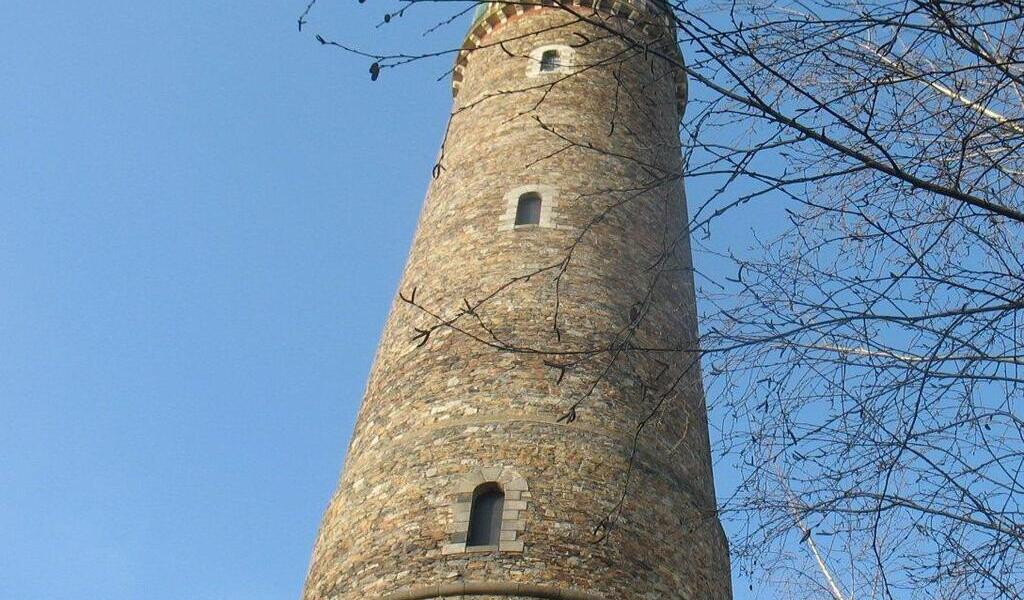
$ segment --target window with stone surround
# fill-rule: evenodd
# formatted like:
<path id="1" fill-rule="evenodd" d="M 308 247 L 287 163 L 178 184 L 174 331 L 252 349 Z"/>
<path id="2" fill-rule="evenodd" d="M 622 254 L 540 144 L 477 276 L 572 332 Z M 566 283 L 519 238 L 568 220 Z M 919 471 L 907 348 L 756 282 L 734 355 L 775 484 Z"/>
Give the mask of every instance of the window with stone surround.
<path id="1" fill-rule="evenodd" d="M 544 76 L 557 73 L 568 74 L 573 73 L 575 50 L 570 46 L 559 44 L 551 44 L 535 48 L 529 53 L 526 75 L 530 77 Z"/>
<path id="2" fill-rule="evenodd" d="M 442 554 L 446 555 L 479 552 L 523 552 L 525 545 L 522 538 L 525 530 L 525 514 L 529 506 L 530 494 L 526 480 L 510 467 L 494 466 L 475 469 L 458 480 L 452 492 L 450 508 L 447 512 L 449 538 L 442 548 Z"/>
<path id="3" fill-rule="evenodd" d="M 511 230 L 519 228 L 543 227 L 552 228 L 564 228 L 558 222 L 559 195 L 557 189 L 549 185 L 541 184 L 530 184 L 517 187 L 507 192 L 505 196 L 505 209 L 500 218 L 499 230 Z"/>

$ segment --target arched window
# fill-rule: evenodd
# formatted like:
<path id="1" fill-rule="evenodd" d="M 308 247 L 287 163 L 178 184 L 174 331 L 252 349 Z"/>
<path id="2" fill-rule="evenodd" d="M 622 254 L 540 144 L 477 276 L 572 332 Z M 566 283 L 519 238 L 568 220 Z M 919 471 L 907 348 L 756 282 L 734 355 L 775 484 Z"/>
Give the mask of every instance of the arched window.
<path id="1" fill-rule="evenodd" d="M 552 72 L 557 70 L 560 65 L 559 62 L 559 52 L 554 49 L 550 49 L 543 52 L 540 63 L 540 72 Z"/>
<path id="2" fill-rule="evenodd" d="M 532 49 L 529 54 L 529 59 L 526 63 L 526 73 L 527 77 L 548 76 L 555 73 L 572 73 L 575 60 L 575 49 L 569 45 L 559 44 L 546 44 Z"/>
<path id="3" fill-rule="evenodd" d="M 570 226 L 563 223 L 565 219 L 559 210 L 560 200 L 558 189 L 542 182 L 533 182 L 508 189 L 503 195 L 498 227 L 500 231 L 511 231 L 516 230 L 532 232 L 537 228 L 566 229 Z M 495 480 L 492 478 L 484 478 L 484 481 Z"/>
<path id="4" fill-rule="evenodd" d="M 537 192 L 528 192 L 521 195 L 518 200 L 515 221 L 515 225 L 535 225 L 540 223 L 542 198 Z"/>
<path id="5" fill-rule="evenodd" d="M 502 515 L 504 503 L 504 494 L 499 484 L 493 483 L 483 483 L 474 490 L 470 514 L 469 528 L 466 543 L 466 547 L 483 546 L 498 546 L 502 522 Z"/>

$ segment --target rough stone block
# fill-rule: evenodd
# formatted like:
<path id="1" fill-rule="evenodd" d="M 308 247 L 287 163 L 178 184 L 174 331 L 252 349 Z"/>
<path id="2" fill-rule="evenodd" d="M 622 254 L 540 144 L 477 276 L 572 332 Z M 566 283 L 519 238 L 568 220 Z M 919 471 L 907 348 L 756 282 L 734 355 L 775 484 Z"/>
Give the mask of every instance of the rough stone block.
<path id="1" fill-rule="evenodd" d="M 503 552 L 524 552 L 524 541 L 506 541 L 504 542 L 500 542 L 499 549 Z"/>
<path id="2" fill-rule="evenodd" d="M 525 527 L 525 521 L 521 519 L 517 519 L 513 520 L 503 520 L 502 525 L 502 530 L 505 531 L 505 530 L 522 531 Z"/>

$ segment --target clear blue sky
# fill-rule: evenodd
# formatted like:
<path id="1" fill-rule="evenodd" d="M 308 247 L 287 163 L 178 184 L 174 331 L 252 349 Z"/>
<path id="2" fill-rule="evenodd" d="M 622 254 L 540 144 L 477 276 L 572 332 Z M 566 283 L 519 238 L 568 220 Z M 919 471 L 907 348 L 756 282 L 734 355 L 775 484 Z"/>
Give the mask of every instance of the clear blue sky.
<path id="1" fill-rule="evenodd" d="M 334 486 L 383 320 L 399 277 L 450 103 L 448 83 L 436 81 L 448 63 L 388 73 L 371 85 L 364 62 L 316 45 L 309 32 L 346 33 L 354 43 L 388 42 L 364 22 L 352 25 L 356 2 L 326 3 L 305 35 L 296 30 L 295 19 L 306 2 L 126 2 L 15 2 L 6 3 L 0 23 L 0 502 L 0 599 L 204 600 L 297 598 L 320 514 Z M 437 40 L 448 43 L 463 32 L 456 26 Z"/>

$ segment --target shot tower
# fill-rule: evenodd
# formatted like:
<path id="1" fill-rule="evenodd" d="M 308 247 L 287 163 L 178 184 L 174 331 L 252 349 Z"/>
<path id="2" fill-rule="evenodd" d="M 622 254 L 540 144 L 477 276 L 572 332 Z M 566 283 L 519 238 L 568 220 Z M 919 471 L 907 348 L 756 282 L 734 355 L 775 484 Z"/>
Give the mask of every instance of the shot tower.
<path id="1" fill-rule="evenodd" d="M 730 599 L 728 551 L 715 509 L 706 413 L 697 360 L 697 323 L 678 130 L 687 90 L 674 34 L 660 4 L 647 0 L 551 3 L 481 4 L 455 65 L 455 109 L 401 283 L 379 347 L 339 485 L 323 518 L 306 582 L 304 600 L 495 598 L 589 600 Z"/>

